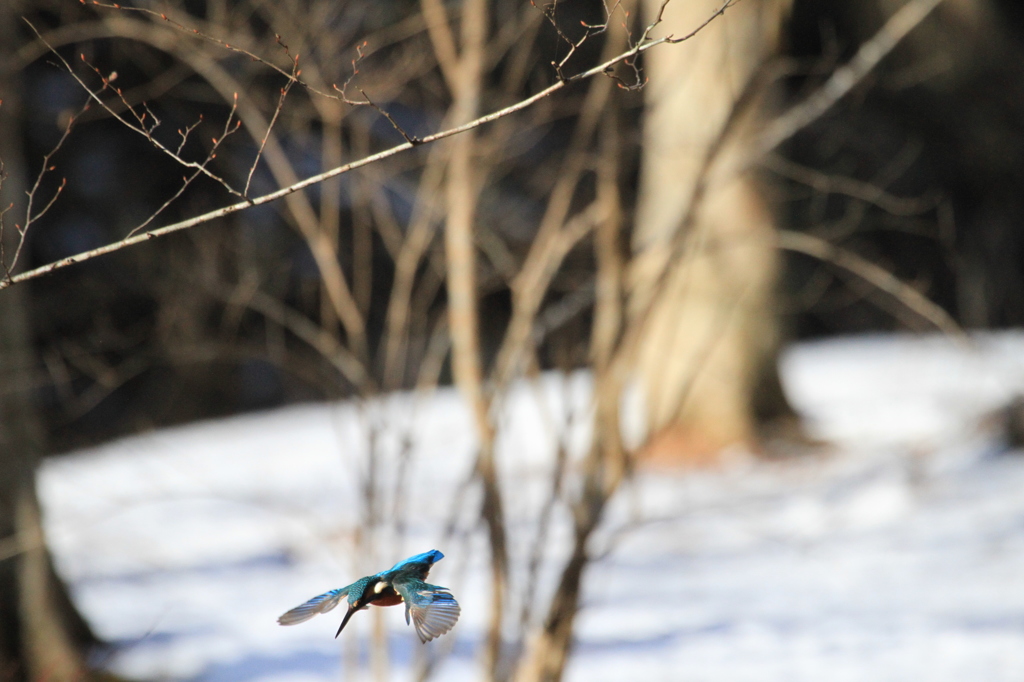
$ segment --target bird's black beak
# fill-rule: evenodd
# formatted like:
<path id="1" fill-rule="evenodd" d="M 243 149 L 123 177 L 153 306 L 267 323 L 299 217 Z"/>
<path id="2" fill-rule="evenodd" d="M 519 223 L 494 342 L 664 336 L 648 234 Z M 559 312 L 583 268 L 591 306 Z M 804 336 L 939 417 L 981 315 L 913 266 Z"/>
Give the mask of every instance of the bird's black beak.
<path id="1" fill-rule="evenodd" d="M 340 634 L 351 617 L 358 609 L 354 608 L 352 605 L 348 605 L 348 610 L 343 619 L 335 636 L 336 639 Z"/>

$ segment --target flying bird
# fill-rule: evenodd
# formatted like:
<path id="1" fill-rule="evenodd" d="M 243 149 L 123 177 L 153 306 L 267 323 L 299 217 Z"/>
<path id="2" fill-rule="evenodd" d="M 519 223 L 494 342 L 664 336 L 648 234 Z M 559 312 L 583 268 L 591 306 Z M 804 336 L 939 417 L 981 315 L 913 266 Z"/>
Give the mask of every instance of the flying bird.
<path id="1" fill-rule="evenodd" d="M 353 614 L 370 606 L 393 606 L 404 602 L 406 606 L 405 617 L 408 625 L 411 617 L 420 640 L 425 643 L 448 632 L 458 620 L 461 608 L 447 588 L 426 583 L 425 580 L 432 565 L 445 556 L 438 550 L 431 550 L 401 561 L 388 570 L 360 579 L 350 585 L 324 593 L 285 613 L 277 619 L 280 625 L 294 625 L 305 621 L 320 613 L 325 613 L 336 607 L 342 598 L 347 597 L 348 609 L 335 636 L 339 635 Z"/>

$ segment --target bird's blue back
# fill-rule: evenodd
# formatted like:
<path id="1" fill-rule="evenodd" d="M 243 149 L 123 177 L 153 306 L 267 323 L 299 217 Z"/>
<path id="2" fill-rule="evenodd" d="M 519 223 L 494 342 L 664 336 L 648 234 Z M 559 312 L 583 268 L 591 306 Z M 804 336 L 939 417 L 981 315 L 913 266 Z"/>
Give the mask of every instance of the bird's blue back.
<path id="1" fill-rule="evenodd" d="M 440 551 L 433 549 L 416 555 L 415 555 L 397 563 L 389 569 L 377 574 L 377 577 L 384 577 L 390 574 L 410 570 L 422 573 L 424 577 L 432 565 L 443 558 L 444 556 Z"/>

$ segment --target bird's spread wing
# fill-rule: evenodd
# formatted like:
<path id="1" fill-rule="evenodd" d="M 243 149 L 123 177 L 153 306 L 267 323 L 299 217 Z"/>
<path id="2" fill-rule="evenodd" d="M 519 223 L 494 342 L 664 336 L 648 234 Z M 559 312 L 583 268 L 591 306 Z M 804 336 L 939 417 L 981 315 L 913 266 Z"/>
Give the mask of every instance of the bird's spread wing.
<path id="1" fill-rule="evenodd" d="M 278 618 L 278 622 L 282 625 L 294 625 L 305 621 L 320 613 L 325 613 L 336 607 L 340 600 L 348 594 L 351 586 L 332 590 L 311 599 L 303 604 L 288 611 Z"/>
<path id="2" fill-rule="evenodd" d="M 458 620 L 461 610 L 457 602 L 446 588 L 413 579 L 406 580 L 397 580 L 392 584 L 402 597 L 406 605 L 406 619 L 408 624 L 411 617 L 418 635 L 424 643 L 448 632 Z"/>

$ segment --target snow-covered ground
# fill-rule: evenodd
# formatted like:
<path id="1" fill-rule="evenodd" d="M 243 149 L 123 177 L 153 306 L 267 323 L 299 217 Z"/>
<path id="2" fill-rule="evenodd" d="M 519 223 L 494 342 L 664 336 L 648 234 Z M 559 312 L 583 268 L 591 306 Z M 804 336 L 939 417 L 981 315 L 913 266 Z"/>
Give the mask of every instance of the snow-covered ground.
<path id="1" fill-rule="evenodd" d="M 785 385 L 814 435 L 833 444 L 812 454 L 762 461 L 737 453 L 719 470 L 692 473 L 642 472 L 622 489 L 593 545 L 600 558 L 588 573 L 569 680 L 886 681 L 1018 681 L 1024 679 L 1024 455 L 999 446 L 989 413 L 1024 390 L 1024 333 L 979 336 L 967 347 L 936 337 L 866 337 L 795 346 L 783 362 Z M 104 664 L 132 678 L 213 682 L 354 679 L 376 675 L 405 680 L 428 657 L 437 657 L 436 679 L 465 680 L 478 678 L 478 650 L 488 609 L 485 549 L 475 515 L 476 491 L 464 488 L 474 444 L 469 419 L 455 394 L 444 390 L 426 400 L 403 394 L 378 403 L 302 406 L 146 434 L 48 462 L 38 479 L 49 539 L 79 604 L 100 636 L 117 644 Z M 524 566 L 557 444 L 561 436 L 572 454 L 586 443 L 588 377 L 582 374 L 519 385 L 505 405 L 499 449 L 507 490 L 515 564 Z M 332 639 L 341 614 L 332 613 L 288 629 L 275 624 L 277 615 L 310 597 L 434 546 L 448 555 L 431 573 L 431 582 L 451 586 L 464 611 L 452 634 L 421 646 L 397 607 L 358 614 L 340 639 Z M 566 550 L 565 511 L 559 507 L 548 545 L 556 558 Z M 386 631 L 387 656 L 374 658 L 365 644 L 374 626 Z M 536 579 L 541 599 L 552 589 L 551 560 Z M 512 581 L 518 598 L 528 593 L 521 568 Z M 370 483 L 378 496 L 368 518 L 365 492 Z"/>

